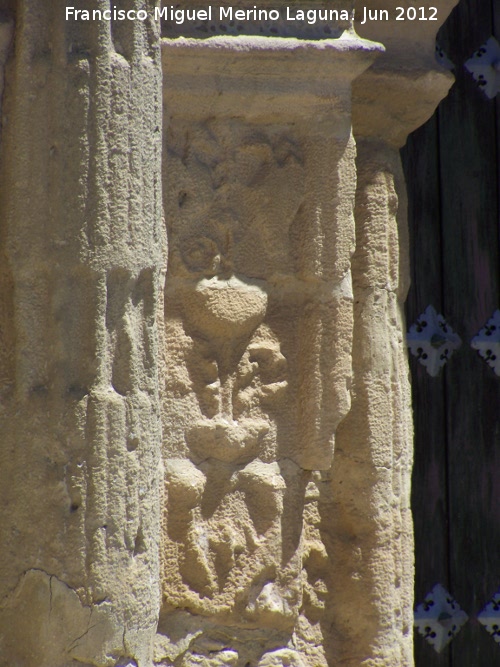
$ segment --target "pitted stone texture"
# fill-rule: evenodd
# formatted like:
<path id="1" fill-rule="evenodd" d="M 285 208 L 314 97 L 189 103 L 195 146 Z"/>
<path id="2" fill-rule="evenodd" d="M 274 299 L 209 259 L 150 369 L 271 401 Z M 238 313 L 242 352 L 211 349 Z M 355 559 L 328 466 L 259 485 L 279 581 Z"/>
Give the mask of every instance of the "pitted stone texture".
<path id="1" fill-rule="evenodd" d="M 28 0 L 16 3 L 14 48 L 6 67 L 0 164 L 0 252 L 3 275 L 0 281 L 1 301 L 9 304 L 6 320 L 0 321 L 0 431 L 2 435 L 0 500 L 1 512 L 0 598 L 9 606 L 2 610 L 0 665 L 67 667 L 70 657 L 100 667 L 118 664 L 149 667 L 159 608 L 159 561 L 158 557 L 161 429 L 159 407 L 157 308 L 162 300 L 161 269 L 164 262 L 161 198 L 161 75 L 158 27 L 138 22 L 112 26 L 108 23 L 65 22 L 63 3 Z M 61 607 L 50 606 L 50 586 L 60 592 Z M 144 7 L 144 2 L 116 2 L 117 7 Z M 90 616 L 101 619 L 102 633 L 89 622 Z"/>
<path id="2" fill-rule="evenodd" d="M 296 480 L 297 472 L 291 463 L 290 470 L 282 471 L 277 463 L 264 463 L 256 461 L 236 469 L 231 465 L 213 462 L 203 464 L 205 493 L 196 507 L 188 500 L 190 489 L 172 494 L 167 460 L 167 503 L 166 534 L 163 546 L 163 557 L 165 562 L 164 589 L 165 602 L 172 608 L 184 608 L 219 620 L 223 623 L 233 618 L 250 627 L 263 624 L 268 628 L 291 629 L 297 616 L 301 600 L 300 580 L 301 564 L 298 542 L 290 540 L 288 545 L 283 545 L 282 528 L 283 499 L 287 491 L 289 508 L 300 522 L 300 479 Z M 285 565 L 281 562 L 281 553 L 291 550 L 289 562 Z M 290 498 L 292 484 L 299 487 L 295 492 L 297 499 Z"/>
<path id="3" fill-rule="evenodd" d="M 306 664 L 304 660 L 298 652 L 287 649 L 283 649 L 271 652 L 266 654 L 258 664 L 258 667 L 306 667 Z"/>
<path id="4" fill-rule="evenodd" d="M 348 36 L 322 44 L 246 37 L 164 41 L 167 118 L 166 205 L 170 252 L 166 291 L 167 378 L 164 405 L 166 467 L 172 461 L 189 460 L 197 491 L 186 489 L 177 495 L 167 473 L 163 552 L 164 602 L 160 635 L 170 647 L 178 608 L 188 609 L 193 630 L 198 622 L 203 634 L 177 647 L 187 661 L 204 652 L 195 648 L 196 641 L 223 642 L 214 652 L 237 651 L 237 665 L 286 660 L 316 667 L 340 661 L 354 665 L 411 665 L 412 547 L 409 484 L 411 428 L 402 306 L 407 287 L 406 232 L 404 220 L 404 191 L 398 159 L 393 149 L 450 83 L 447 74 L 432 87 L 431 95 L 402 119 L 399 105 L 405 92 L 380 113 L 365 103 L 373 82 L 387 80 L 394 91 L 419 77 L 429 85 L 419 60 L 396 55 L 417 70 L 381 68 L 363 74 L 369 87 L 354 87 L 354 127 L 365 140 L 360 147 L 356 239 L 353 235 L 354 172 L 349 110 L 352 80 L 363 71 L 362 62 L 377 49 Z M 317 80 L 312 64 L 322 51 L 331 53 L 329 91 Z M 244 633 L 265 632 L 261 653 L 251 660 Z M 335 433 L 342 438 L 338 462 L 331 468 Z M 281 80 L 277 90 L 274 63 L 279 63 Z M 356 407 L 349 413 L 351 383 Z M 356 336 L 354 357 L 350 348 L 353 327 Z M 351 62 L 348 72 L 332 65 Z M 282 633 L 281 646 L 271 646 Z"/>
<path id="5" fill-rule="evenodd" d="M 170 174 L 166 205 L 170 247 L 170 267 L 166 285 L 168 367 L 164 422 L 169 424 L 169 449 L 173 456 L 190 454 L 198 463 L 208 456 L 237 462 L 251 455 L 270 460 L 279 453 L 308 469 L 330 467 L 333 430 L 349 406 L 346 382 L 350 364 L 348 355 L 351 305 L 349 258 L 353 245 L 352 227 L 343 236 L 336 227 L 353 193 L 347 176 L 352 169 L 353 147 L 347 135 L 325 149 L 320 138 L 302 137 L 305 127 L 291 134 L 285 128 L 250 125 L 235 120 L 192 123 L 172 119 L 168 128 L 167 165 Z M 320 190 L 312 171 L 324 182 L 325 191 L 336 194 L 321 204 L 321 214 L 314 208 Z M 189 428 L 178 424 L 179 400 L 184 404 L 182 412 L 193 416 Z M 321 362 L 325 365 L 324 383 L 315 383 Z M 339 348 L 339 354 L 322 359 L 326 349 Z M 275 191 L 289 193 L 282 202 L 274 196 Z M 234 443 L 224 454 L 223 440 Z M 330 264 L 321 259 L 329 255 L 337 260 Z M 280 443 L 275 443 L 277 429 L 281 433 Z"/>
<path id="6" fill-rule="evenodd" d="M 385 152 L 426 116 L 450 80 L 420 66 L 430 38 L 416 39 L 408 58 L 405 38 L 378 33 L 387 42 L 389 60 L 361 79 L 354 98 L 354 127 L 360 139 L 357 169 L 352 131 L 352 81 L 366 70 L 382 47 L 359 39 L 347 25 L 326 40 L 250 37 L 172 40 L 164 45 L 165 214 L 171 252 L 165 291 L 162 284 L 166 262 L 161 215 L 161 143 L 159 32 L 151 23 L 63 23 L 52 2 L 18 1 L 15 53 L 7 68 L 1 150 L 0 298 L 6 314 L 0 323 L 1 535 L 2 658 L 8 665 L 68 667 L 68 658 L 86 667 L 133 667 L 205 665 L 326 667 L 334 663 L 391 667 L 411 666 L 411 521 L 408 506 L 409 418 L 401 304 L 406 288 L 404 225 L 400 223 L 402 189 L 394 152 Z M 159 363 L 164 374 L 160 409 Z M 358 169 L 358 207 L 353 214 Z M 164 485 L 160 527 L 160 480 Z M 413 27 L 434 32 L 434 25 Z"/>
<path id="7" fill-rule="evenodd" d="M 387 151 L 362 144 L 358 146 L 359 180 L 356 213 L 358 245 L 353 260 L 355 305 L 353 364 L 354 368 L 352 409 L 338 431 L 331 486 L 325 496 L 331 498 L 322 515 L 324 528 L 330 536 L 329 546 L 337 584 L 330 609 L 333 632 L 331 638 L 333 654 L 338 661 L 354 667 L 360 665 L 401 667 L 413 665 L 411 616 L 413 589 L 412 526 L 409 499 L 411 460 L 411 410 L 402 311 L 403 290 L 398 275 L 405 281 L 406 271 L 399 264 L 405 262 L 404 198 L 398 208 L 394 207 L 394 189 L 402 194 L 398 158 Z M 372 279 L 379 263 L 387 265 L 385 286 Z M 368 260 L 373 242 L 381 245 L 375 261 Z M 393 239 L 382 250 L 381 235 Z"/>
<path id="8" fill-rule="evenodd" d="M 354 242 L 354 152 L 348 111 L 350 79 L 376 54 L 377 47 L 350 36 L 323 44 L 258 38 L 164 41 L 166 104 L 165 206 L 169 239 L 169 264 L 165 294 L 167 368 L 164 400 L 165 506 L 163 538 L 163 606 L 158 643 L 158 665 L 169 655 L 187 665 L 214 659 L 214 664 L 288 665 L 326 667 L 321 624 L 329 591 L 328 556 L 321 537 L 316 470 L 331 468 L 336 428 L 350 407 L 352 292 L 350 265 Z M 173 639 L 180 608 L 203 628 L 202 637 Z M 315 75 L 323 63 L 334 78 L 322 84 Z M 199 642 L 228 642 L 207 654 Z M 277 90 L 274 83 L 286 62 L 291 68 Z M 190 62 L 197 73 L 187 86 L 183 75 Z M 318 123 L 310 127 L 309 113 L 315 113 Z M 301 93 L 293 88 L 295 76 L 300 79 Z M 338 62 L 350 62 L 339 76 Z M 257 77 L 255 68 L 260 61 L 264 69 Z M 201 92 L 205 103 L 196 105 Z"/>
<path id="9" fill-rule="evenodd" d="M 365 4 L 368 10 L 388 10 L 393 20 L 371 21 L 355 27 L 363 36 L 383 42 L 386 51 L 369 70 L 363 73 L 353 85 L 353 128 L 357 143 L 356 251 L 352 263 L 354 296 L 353 399 L 350 413 L 339 428 L 331 488 L 326 487 L 324 522 L 337 583 L 336 596 L 330 608 L 332 632 L 329 643 L 335 660 L 349 666 L 406 667 L 413 665 L 412 636 L 413 580 L 413 539 L 410 503 L 410 481 L 412 454 L 410 395 L 404 335 L 403 305 L 409 283 L 405 188 L 397 149 L 404 143 L 407 134 L 428 118 L 453 81 L 449 73 L 439 70 L 434 60 L 435 32 L 456 2 L 440 3 L 438 21 L 395 21 L 395 6 L 410 7 L 412 2 L 385 3 L 376 0 Z"/>
<path id="10" fill-rule="evenodd" d="M 0 243 L 0 374 L 0 397 L 6 393 L 12 387 L 13 367 L 13 333 L 8 323 L 12 318 L 12 280 L 7 265 L 4 246 Z M 4 72 L 7 60 L 12 47 L 12 42 L 14 22 L 6 16 L 0 15 L 0 120 L 0 148 L 2 137 L 2 127 L 5 122 L 2 107 L 4 87 Z M 0 222 L 0 238 L 4 233 L 3 224 Z"/>

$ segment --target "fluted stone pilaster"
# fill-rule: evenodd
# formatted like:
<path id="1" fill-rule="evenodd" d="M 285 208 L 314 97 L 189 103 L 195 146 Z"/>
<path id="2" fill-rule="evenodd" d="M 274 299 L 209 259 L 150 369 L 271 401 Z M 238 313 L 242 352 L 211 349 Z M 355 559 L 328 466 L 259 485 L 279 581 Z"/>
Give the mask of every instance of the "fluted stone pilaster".
<path id="1" fill-rule="evenodd" d="M 121 24 L 65 21 L 64 3 L 30 0 L 17 3 L 15 15 L 15 47 L 6 70 L 1 163 L 2 248 L 7 261 L 8 279 L 2 283 L 13 314 L 4 324 L 9 363 L 2 383 L 1 525 L 0 664 L 54 667 L 58 665 L 149 665 L 159 606 L 158 561 L 161 427 L 159 409 L 157 308 L 161 298 L 160 272 L 164 263 L 161 203 L 161 83 L 159 28 L 152 21 Z M 143 8 L 143 1 L 113 4 Z M 95 5 L 104 10 L 110 4 L 101 0 Z"/>
<path id="2" fill-rule="evenodd" d="M 455 3 L 439 4 L 438 21 L 396 21 L 395 3 L 370 2 L 364 4 L 371 10 L 389 9 L 391 21 L 369 21 L 355 27 L 362 36 L 384 43 L 386 51 L 353 85 L 353 129 L 357 145 L 356 250 L 353 256 L 354 329 L 352 405 L 350 413 L 339 429 L 331 489 L 333 500 L 326 520 L 332 535 L 333 567 L 337 572 L 342 592 L 332 614 L 337 661 L 350 666 L 413 666 L 413 536 L 410 496 L 413 439 L 410 393 L 406 353 L 404 307 L 409 279 L 405 186 L 398 151 L 409 133 L 427 120 L 452 83 L 451 75 L 439 67 L 434 57 L 436 32 Z M 406 9 L 412 3 L 396 3 Z M 429 3 L 420 3 L 426 12 Z"/>

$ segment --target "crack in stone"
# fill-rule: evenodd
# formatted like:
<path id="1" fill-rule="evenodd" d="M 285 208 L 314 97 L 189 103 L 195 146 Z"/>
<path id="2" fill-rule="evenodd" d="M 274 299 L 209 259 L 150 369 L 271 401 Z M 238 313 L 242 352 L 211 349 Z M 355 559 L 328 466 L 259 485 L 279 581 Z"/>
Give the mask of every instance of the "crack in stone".
<path id="1" fill-rule="evenodd" d="M 93 610 L 91 606 L 88 622 L 87 630 L 79 636 L 74 639 L 72 643 L 68 648 L 67 652 L 70 653 L 76 649 L 76 648 L 80 645 L 75 643 L 79 641 L 79 640 L 86 636 L 90 631 L 91 630 L 99 624 L 97 623 L 93 624 L 95 625 L 90 626 Z"/>

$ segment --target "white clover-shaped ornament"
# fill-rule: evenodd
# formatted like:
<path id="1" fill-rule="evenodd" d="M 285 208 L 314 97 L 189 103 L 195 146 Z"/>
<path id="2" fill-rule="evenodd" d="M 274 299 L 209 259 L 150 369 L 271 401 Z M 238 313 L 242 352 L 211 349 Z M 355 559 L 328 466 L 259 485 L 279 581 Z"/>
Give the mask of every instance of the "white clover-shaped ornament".
<path id="1" fill-rule="evenodd" d="M 458 349 L 461 344 L 461 339 L 447 323 L 443 316 L 437 313 L 434 307 L 429 305 L 412 326 L 407 334 L 407 343 L 412 354 L 417 357 L 420 363 L 426 367 L 428 373 L 433 377 L 437 376 L 441 368 L 446 364 L 454 350 Z"/>
<path id="2" fill-rule="evenodd" d="M 478 85 L 489 99 L 493 99 L 500 91 L 500 45 L 494 37 L 490 37 L 485 44 L 478 49 L 469 60 L 465 61 L 465 67 L 472 75 Z"/>
<path id="3" fill-rule="evenodd" d="M 453 62 L 451 61 L 446 53 L 436 41 L 435 52 L 435 57 L 440 66 L 448 70 L 453 70 L 455 66 Z"/>
<path id="4" fill-rule="evenodd" d="M 477 350 L 479 354 L 493 370 L 497 376 L 500 376 L 500 310 L 496 310 L 493 315 L 487 323 L 471 341 L 471 347 Z"/>
<path id="5" fill-rule="evenodd" d="M 500 643 L 500 592 L 497 592 L 489 602 L 485 606 L 478 616 L 478 619 L 481 624 L 485 626 L 486 631 L 492 636 L 496 643 Z"/>
<path id="6" fill-rule="evenodd" d="M 451 595 L 441 584 L 437 584 L 426 597 L 423 603 L 417 606 L 414 616 L 414 624 L 418 631 L 428 643 L 432 645 L 436 652 L 440 653 L 452 640 L 456 636 L 468 619 L 468 615 L 463 611 Z"/>

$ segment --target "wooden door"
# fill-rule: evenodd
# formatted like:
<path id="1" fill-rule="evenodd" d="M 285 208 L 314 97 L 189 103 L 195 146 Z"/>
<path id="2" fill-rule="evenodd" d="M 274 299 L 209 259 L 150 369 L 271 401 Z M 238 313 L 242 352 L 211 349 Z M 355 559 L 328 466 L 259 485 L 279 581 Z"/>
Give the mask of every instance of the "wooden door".
<path id="1" fill-rule="evenodd" d="M 500 95 L 489 99 L 496 81 L 489 81 L 488 90 L 476 67 L 477 83 L 466 66 L 473 54 L 487 64 L 492 53 L 476 53 L 484 45 L 495 51 L 494 36 L 500 43 L 500 0 L 461 0 L 437 36 L 442 58 L 452 68 L 457 81 L 431 120 L 411 136 L 402 152 L 409 194 L 412 284 L 407 303 L 407 327 L 422 319 L 428 327 L 433 313 L 425 310 L 431 305 L 447 322 L 446 332 L 437 333 L 426 343 L 441 353 L 446 349 L 442 343 L 454 331 L 462 339 L 460 348 L 445 355 L 443 368 L 433 377 L 421 360 L 411 354 L 415 432 L 415 461 L 412 498 L 416 541 L 416 604 L 427 603 L 419 607 L 421 617 L 444 602 L 427 597 L 438 583 L 454 598 L 458 622 L 454 624 L 453 602 L 433 620 L 454 637 L 440 652 L 419 634 L 415 636 L 416 667 L 500 667 L 500 633 L 489 634 L 485 622 L 488 615 L 490 633 L 496 612 L 500 629 L 500 606 L 490 602 L 500 590 L 500 378 L 492 368 L 500 329 L 483 330 L 500 305 L 499 235 L 500 168 Z M 480 331 L 491 336 L 489 363 L 470 344 Z M 461 629 L 452 627 L 463 621 L 458 605 L 469 617 Z M 489 77 L 494 76 L 494 64 L 483 70 Z M 434 625 L 429 622 L 427 635 L 432 635 Z M 496 78 L 500 90 L 500 71 Z"/>

